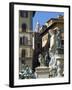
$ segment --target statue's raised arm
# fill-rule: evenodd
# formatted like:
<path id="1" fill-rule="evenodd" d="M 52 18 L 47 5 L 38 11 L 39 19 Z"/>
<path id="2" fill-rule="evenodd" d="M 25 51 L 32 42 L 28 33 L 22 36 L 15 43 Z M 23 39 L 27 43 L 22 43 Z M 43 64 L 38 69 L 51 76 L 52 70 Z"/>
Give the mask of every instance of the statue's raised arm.
<path id="1" fill-rule="evenodd" d="M 56 47 L 56 40 L 55 31 L 53 30 L 49 30 L 49 33 L 51 37 L 50 40 L 50 46 L 49 51 L 54 51 Z"/>

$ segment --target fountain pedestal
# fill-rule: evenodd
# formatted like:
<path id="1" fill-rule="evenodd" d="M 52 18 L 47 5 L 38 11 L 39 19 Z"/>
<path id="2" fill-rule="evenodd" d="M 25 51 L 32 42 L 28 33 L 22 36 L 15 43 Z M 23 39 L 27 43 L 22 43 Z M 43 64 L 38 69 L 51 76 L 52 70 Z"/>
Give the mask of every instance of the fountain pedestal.
<path id="1" fill-rule="evenodd" d="M 63 74 L 64 70 L 64 59 L 63 55 L 59 54 L 61 55 L 56 55 L 57 67 L 57 77 L 61 77 L 65 75 Z"/>
<path id="2" fill-rule="evenodd" d="M 36 70 L 37 77 L 35 78 L 49 78 L 49 68 L 45 66 L 41 66 L 39 67 L 38 67 L 34 70 Z"/>

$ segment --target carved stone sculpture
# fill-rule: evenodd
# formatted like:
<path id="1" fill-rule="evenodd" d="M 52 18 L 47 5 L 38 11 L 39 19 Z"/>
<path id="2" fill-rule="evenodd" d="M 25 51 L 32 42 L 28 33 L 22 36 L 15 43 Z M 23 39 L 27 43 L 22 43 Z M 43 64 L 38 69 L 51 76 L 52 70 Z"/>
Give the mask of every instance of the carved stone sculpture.
<path id="1" fill-rule="evenodd" d="M 49 66 L 50 58 L 49 54 L 50 53 L 46 52 L 45 57 L 45 65 L 48 66 Z"/>
<path id="2" fill-rule="evenodd" d="M 55 31 L 51 30 L 49 30 L 49 33 L 51 37 L 50 38 L 50 45 L 49 52 L 55 53 L 56 45 L 56 38 Z"/>
<path id="3" fill-rule="evenodd" d="M 50 30 L 49 33 L 51 37 L 50 40 L 50 45 L 49 52 L 51 60 L 50 61 L 49 66 L 51 75 L 54 77 L 56 76 L 56 71 L 57 69 L 55 56 L 56 46 L 56 36 L 54 32 L 56 31 Z"/>
<path id="4" fill-rule="evenodd" d="M 61 36 L 60 30 L 57 30 L 56 39 L 56 46 L 57 48 L 61 48 L 61 38 L 60 34 Z"/>
<path id="5" fill-rule="evenodd" d="M 38 60 L 40 64 L 40 66 L 44 66 L 44 59 L 42 55 L 43 54 L 39 54 Z"/>

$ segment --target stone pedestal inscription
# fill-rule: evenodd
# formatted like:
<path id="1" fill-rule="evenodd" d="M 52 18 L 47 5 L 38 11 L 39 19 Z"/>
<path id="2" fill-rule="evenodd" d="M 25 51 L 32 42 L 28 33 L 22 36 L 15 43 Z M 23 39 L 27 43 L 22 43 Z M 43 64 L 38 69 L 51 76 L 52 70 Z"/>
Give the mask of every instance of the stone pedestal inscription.
<path id="1" fill-rule="evenodd" d="M 37 78 L 49 78 L 49 68 L 45 66 L 41 66 L 43 67 L 37 67 L 36 70 Z"/>

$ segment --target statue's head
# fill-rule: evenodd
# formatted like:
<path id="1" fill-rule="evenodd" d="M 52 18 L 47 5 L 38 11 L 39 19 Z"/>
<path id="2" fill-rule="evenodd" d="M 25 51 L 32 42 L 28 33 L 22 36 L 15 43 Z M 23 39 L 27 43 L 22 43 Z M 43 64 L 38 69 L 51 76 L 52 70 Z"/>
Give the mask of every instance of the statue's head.
<path id="1" fill-rule="evenodd" d="M 55 34 L 59 34 L 60 32 L 60 31 L 59 27 L 57 27 L 53 29 L 55 32 Z"/>
<path id="2" fill-rule="evenodd" d="M 50 28 L 49 33 L 51 36 L 54 35 L 54 31 L 55 32 L 52 28 L 51 30 Z"/>

